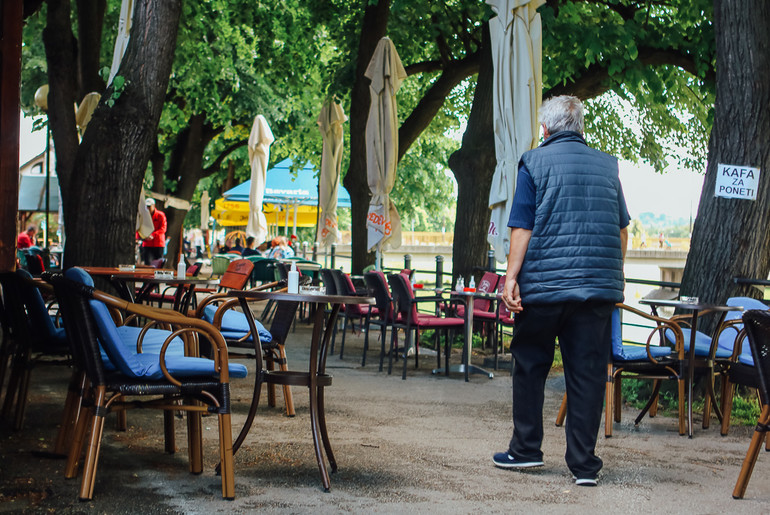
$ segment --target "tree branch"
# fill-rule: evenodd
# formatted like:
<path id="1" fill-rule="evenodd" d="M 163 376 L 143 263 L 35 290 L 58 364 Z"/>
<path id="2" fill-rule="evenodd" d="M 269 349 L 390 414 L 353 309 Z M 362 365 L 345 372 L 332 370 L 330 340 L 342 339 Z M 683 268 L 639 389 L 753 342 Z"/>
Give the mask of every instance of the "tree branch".
<path id="1" fill-rule="evenodd" d="M 424 61 L 412 64 L 405 67 L 405 70 L 408 76 L 423 73 L 430 73 L 442 70 L 444 65 L 441 61 L 435 60 L 430 61 Z"/>
<path id="2" fill-rule="evenodd" d="M 583 73 L 576 77 L 566 84 L 558 84 L 543 92 L 543 98 L 567 94 L 576 96 L 582 99 L 588 99 L 596 97 L 611 89 L 612 80 L 606 63 L 594 63 L 585 69 Z M 686 53 L 671 49 L 662 49 L 647 47 L 638 47 L 639 55 L 637 61 L 646 66 L 674 65 L 697 77 L 698 73 L 693 57 Z M 710 70 L 703 79 L 708 80 L 714 80 L 716 71 Z"/>
<path id="3" fill-rule="evenodd" d="M 248 144 L 248 140 L 244 139 L 231 145 L 231 146 L 225 149 L 215 160 L 211 165 L 203 169 L 203 176 L 205 177 L 215 172 L 221 165 L 224 159 L 235 150 Z"/>
<path id="4" fill-rule="evenodd" d="M 456 85 L 469 76 L 478 72 L 480 61 L 480 53 L 477 51 L 460 60 L 453 61 L 446 66 L 442 73 L 425 94 L 404 122 L 399 129 L 399 137 L 398 160 L 400 160 L 409 148 L 430 123 L 442 106 L 447 96 Z"/>

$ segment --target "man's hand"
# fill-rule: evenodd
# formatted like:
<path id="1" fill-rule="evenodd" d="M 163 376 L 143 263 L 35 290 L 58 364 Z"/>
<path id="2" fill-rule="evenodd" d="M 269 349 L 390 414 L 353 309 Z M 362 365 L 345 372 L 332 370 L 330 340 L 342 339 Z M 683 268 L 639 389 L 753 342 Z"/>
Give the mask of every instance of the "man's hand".
<path id="1" fill-rule="evenodd" d="M 506 281 L 502 297 L 504 303 L 509 310 L 514 313 L 518 313 L 522 311 L 521 299 L 519 291 L 519 286 L 517 281 L 514 279 L 512 280 L 506 280 Z"/>

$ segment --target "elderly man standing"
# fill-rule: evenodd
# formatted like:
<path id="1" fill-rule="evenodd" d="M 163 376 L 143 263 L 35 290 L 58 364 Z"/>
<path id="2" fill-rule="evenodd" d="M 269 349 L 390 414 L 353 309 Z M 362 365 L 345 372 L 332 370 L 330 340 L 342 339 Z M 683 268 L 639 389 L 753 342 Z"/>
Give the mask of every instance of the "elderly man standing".
<path id="1" fill-rule="evenodd" d="M 566 462 L 578 486 L 595 486 L 602 461 L 594 452 L 601 420 L 606 370 L 610 349 L 610 319 L 614 304 L 623 300 L 623 262 L 627 243 L 629 216 L 618 175 L 618 163 L 615 158 L 587 146 L 583 136 L 584 120 L 582 103 L 576 97 L 560 96 L 544 101 L 540 111 L 540 121 L 544 131 L 544 142 L 537 148 L 523 154 L 519 163 L 517 186 L 510 216 L 511 238 L 503 300 L 517 318 L 511 348 L 515 362 L 513 378 L 513 435 L 507 452 L 497 453 L 493 458 L 495 465 L 502 468 L 525 468 L 542 466 L 543 408 L 545 382 L 553 360 L 556 337 L 559 342 L 564 365 L 567 396 L 566 441 Z"/>
<path id="2" fill-rule="evenodd" d="M 162 258 L 165 245 L 165 239 L 167 227 L 167 222 L 165 214 L 155 208 L 155 199 L 149 198 L 146 201 L 146 205 L 150 213 L 152 220 L 154 229 L 150 236 L 143 240 L 141 250 L 141 256 L 142 260 L 145 265 L 151 265 L 153 261 Z"/>

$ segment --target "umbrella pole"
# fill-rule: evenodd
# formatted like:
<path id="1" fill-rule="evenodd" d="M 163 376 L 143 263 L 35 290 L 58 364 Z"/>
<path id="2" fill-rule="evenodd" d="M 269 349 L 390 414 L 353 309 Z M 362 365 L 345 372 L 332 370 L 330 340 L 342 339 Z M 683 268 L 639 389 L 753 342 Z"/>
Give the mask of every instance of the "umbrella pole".
<path id="1" fill-rule="evenodd" d="M 375 269 L 378 271 L 382 271 L 382 264 L 381 259 L 382 261 L 382 255 L 381 251 L 378 246 L 378 248 L 376 252 L 375 265 Z"/>

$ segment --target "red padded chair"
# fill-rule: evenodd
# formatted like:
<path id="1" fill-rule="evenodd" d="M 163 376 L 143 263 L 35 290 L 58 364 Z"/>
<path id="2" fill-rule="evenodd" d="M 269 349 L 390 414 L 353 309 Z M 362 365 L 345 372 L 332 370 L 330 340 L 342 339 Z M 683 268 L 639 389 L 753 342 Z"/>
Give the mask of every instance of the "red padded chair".
<path id="1" fill-rule="evenodd" d="M 415 334 L 415 369 L 419 362 L 419 334 L 422 329 L 435 329 L 435 345 L 437 353 L 437 361 L 440 367 L 441 361 L 439 339 L 441 329 L 446 335 L 445 346 L 445 364 L 448 375 L 451 341 L 449 335 L 450 331 L 462 331 L 465 322 L 462 318 L 452 317 L 443 318 L 437 315 L 418 313 L 417 304 L 421 302 L 443 303 L 444 299 L 440 297 L 415 297 L 410 282 L 404 274 L 392 274 L 388 279 L 394 299 L 396 318 L 393 324 L 389 361 L 388 373 L 392 373 L 392 362 L 397 347 L 397 329 L 401 328 L 405 330 L 404 361 L 402 379 L 406 379 L 407 357 L 408 350 L 412 347 L 411 338 L 413 330 Z"/>

